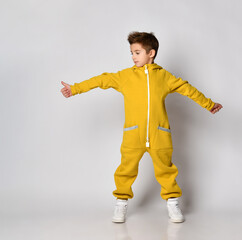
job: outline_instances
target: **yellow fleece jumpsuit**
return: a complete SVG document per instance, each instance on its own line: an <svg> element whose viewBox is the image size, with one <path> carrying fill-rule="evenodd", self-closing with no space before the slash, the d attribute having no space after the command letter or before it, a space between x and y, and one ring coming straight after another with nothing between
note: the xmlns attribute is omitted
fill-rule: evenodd
<svg viewBox="0 0 242 240"><path fill-rule="evenodd" d="M125 122L123 128L123 138L120 150L121 154L121 163L116 170L114 174L116 189L113 193L115 197L123 199L126 198L133 198L133 192L131 187L137 176L139 162L146 151L150 154L153 162L154 170L156 179L161 186L160 196L165 200L171 197L180 197L182 192L175 179L178 174L178 169L172 162L172 155L173 149L171 131L165 106L165 98L170 93L177 92L190 98L207 110L211 110L215 103L209 98L207 98L187 81L177 78L165 69L155 63L151 63L140 67L135 66L124 69L115 73L109 73L105 72L99 75L71 86L72 95L83 93L97 87L104 89L113 88L124 95L125 116Z"/></svg>

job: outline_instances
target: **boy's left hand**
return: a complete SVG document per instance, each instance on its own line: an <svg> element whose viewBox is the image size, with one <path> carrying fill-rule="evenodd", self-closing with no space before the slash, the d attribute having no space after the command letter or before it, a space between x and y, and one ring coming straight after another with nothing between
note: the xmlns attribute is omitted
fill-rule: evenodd
<svg viewBox="0 0 242 240"><path fill-rule="evenodd" d="M209 111L214 114L220 110L220 109L224 107L220 104L218 103L215 103L214 107Z"/></svg>

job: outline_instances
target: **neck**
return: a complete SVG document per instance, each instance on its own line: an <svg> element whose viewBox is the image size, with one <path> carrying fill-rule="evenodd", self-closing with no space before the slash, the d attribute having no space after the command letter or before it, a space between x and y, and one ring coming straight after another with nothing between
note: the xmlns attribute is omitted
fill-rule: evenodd
<svg viewBox="0 0 242 240"><path fill-rule="evenodd" d="M153 59L149 61L148 64L153 64L154 63L154 59Z"/></svg>

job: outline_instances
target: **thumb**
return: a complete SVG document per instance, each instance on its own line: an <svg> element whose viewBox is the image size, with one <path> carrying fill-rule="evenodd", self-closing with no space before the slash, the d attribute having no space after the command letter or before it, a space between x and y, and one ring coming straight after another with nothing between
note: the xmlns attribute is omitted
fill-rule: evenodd
<svg viewBox="0 0 242 240"><path fill-rule="evenodd" d="M68 86L70 85L62 81L61 82L63 86Z"/></svg>

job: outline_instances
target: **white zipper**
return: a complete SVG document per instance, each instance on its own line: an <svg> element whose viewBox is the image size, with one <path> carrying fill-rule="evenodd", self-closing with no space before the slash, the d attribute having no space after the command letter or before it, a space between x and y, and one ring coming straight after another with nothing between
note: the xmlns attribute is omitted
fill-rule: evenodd
<svg viewBox="0 0 242 240"><path fill-rule="evenodd" d="M148 139L149 133L149 122L150 106L150 97L149 82L149 75L147 67L147 65L145 65L145 72L147 75L147 79L148 95L148 111L147 116L148 114L147 119L147 132L146 143L146 147L149 147L149 137Z"/></svg>

